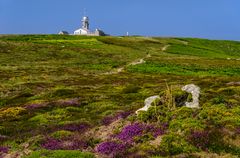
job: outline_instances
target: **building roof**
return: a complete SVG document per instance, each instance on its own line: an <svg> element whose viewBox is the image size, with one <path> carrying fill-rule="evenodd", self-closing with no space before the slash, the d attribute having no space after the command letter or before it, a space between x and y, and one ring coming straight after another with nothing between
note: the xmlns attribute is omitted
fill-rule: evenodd
<svg viewBox="0 0 240 158"><path fill-rule="evenodd" d="M61 31L57 34L70 34L66 31Z"/></svg>

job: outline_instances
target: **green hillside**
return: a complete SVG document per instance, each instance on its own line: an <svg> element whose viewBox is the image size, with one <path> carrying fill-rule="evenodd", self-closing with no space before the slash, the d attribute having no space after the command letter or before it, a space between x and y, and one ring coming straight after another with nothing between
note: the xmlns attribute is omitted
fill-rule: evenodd
<svg viewBox="0 0 240 158"><path fill-rule="evenodd" d="M71 158L80 157L202 157L240 157L240 42L232 41L222 41L202 39L184 38L130 37L97 37L50 35L13 35L0 37L0 157L19 155L26 158L49 157ZM190 109L179 103L191 100L191 96L181 91L181 87L188 84L195 84L201 88L200 109ZM134 111L144 106L144 100L149 97L160 94L161 98L160 104L152 107L146 112L142 112L137 116Z"/></svg>

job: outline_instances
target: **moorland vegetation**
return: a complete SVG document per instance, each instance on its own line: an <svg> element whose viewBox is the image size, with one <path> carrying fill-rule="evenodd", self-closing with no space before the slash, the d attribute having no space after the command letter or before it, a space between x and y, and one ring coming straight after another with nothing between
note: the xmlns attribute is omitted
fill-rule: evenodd
<svg viewBox="0 0 240 158"><path fill-rule="evenodd" d="M223 41L189 38L128 37L100 37L49 35L11 35L13 36L0 36L0 157L8 156L29 158L46 157L56 158L101 157L224 157L240 157L240 43L235 41ZM201 88L200 109L192 109L184 107L184 102L191 100L191 95L181 91L182 86L193 83ZM146 112L136 115L135 111L143 106L144 99L154 95L160 95L161 99L159 104L155 104Z"/></svg>

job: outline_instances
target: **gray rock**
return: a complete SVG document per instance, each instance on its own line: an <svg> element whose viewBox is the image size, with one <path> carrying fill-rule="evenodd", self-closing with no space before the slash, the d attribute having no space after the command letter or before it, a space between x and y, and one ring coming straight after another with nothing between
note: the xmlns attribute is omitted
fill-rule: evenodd
<svg viewBox="0 0 240 158"><path fill-rule="evenodd" d="M200 88L197 86L193 84L188 84L190 85L184 85L186 86L182 87L182 90L192 94L192 97L193 101L191 102L187 102L185 103L186 107L193 108L199 108L199 102Z"/></svg>
<svg viewBox="0 0 240 158"><path fill-rule="evenodd" d="M145 100L144 102L145 106L144 107L137 110L136 113L137 115L139 112L140 111L147 111L154 103L157 104L160 102L160 96L156 95L157 96L152 96L146 99Z"/></svg>

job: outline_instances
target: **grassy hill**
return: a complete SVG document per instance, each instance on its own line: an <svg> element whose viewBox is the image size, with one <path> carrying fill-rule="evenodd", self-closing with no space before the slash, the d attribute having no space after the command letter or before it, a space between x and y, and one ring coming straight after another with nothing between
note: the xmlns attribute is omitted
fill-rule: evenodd
<svg viewBox="0 0 240 158"><path fill-rule="evenodd" d="M13 36L0 36L0 157L7 155L13 157L17 155L28 158L45 157L168 157L240 157L240 42L185 38L125 37L95 37L48 35L11 35ZM201 87L200 109L189 109L179 103L187 100L186 95L179 89L183 86L192 83ZM162 100L160 104L137 116L134 112L143 106L144 99L154 95L160 95Z"/></svg>

